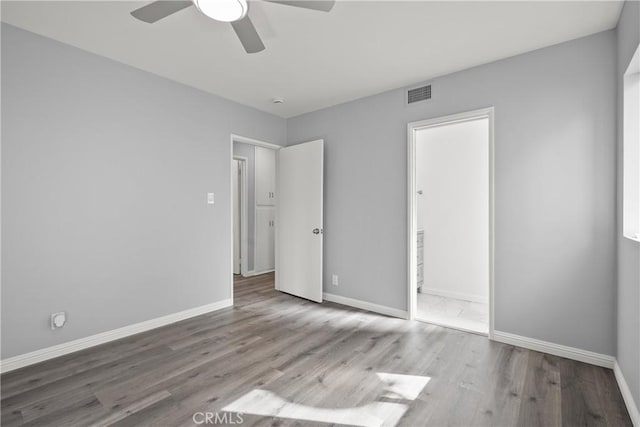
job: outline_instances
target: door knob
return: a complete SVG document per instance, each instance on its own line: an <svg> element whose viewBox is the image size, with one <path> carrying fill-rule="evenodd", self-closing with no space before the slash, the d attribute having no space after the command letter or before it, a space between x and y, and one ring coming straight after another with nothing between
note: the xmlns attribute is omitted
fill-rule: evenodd
<svg viewBox="0 0 640 427"><path fill-rule="evenodd" d="M312 232L317 235L317 234L321 234L319 233L321 232L319 228L314 228Z"/></svg>

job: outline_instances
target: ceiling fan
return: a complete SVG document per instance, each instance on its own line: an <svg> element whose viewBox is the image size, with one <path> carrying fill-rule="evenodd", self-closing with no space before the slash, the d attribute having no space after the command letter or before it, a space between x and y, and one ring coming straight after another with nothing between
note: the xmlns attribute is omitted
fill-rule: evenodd
<svg viewBox="0 0 640 427"><path fill-rule="evenodd" d="M181 10L194 5L202 13L215 20L230 23L247 53L254 53L262 51L265 47L252 22L247 14L249 6L247 0L158 0L131 12L132 16L146 23L154 23ZM335 0L262 0L269 2L326 12L330 11L335 4Z"/></svg>

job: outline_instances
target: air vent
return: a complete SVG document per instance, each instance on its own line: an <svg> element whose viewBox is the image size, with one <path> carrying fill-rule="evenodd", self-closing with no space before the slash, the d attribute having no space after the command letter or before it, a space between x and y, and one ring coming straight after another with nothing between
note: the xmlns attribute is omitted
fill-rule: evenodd
<svg viewBox="0 0 640 427"><path fill-rule="evenodd" d="M410 104L417 102L424 101L431 99L431 85L427 85L425 86L416 88L408 90L407 95L407 103Z"/></svg>

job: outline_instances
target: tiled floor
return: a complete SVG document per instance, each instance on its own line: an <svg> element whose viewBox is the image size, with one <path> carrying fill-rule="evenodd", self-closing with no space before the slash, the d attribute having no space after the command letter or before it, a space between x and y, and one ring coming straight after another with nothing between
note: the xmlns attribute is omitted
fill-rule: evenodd
<svg viewBox="0 0 640 427"><path fill-rule="evenodd" d="M488 334L489 314L488 304L466 301L450 298L432 295L425 293L418 293L417 310L417 320L418 320L472 332Z"/></svg>

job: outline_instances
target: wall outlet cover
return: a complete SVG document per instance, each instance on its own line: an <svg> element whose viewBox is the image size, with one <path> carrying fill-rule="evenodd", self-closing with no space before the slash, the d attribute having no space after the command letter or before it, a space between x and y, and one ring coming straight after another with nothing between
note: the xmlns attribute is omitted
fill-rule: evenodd
<svg viewBox="0 0 640 427"><path fill-rule="evenodd" d="M336 274L332 275L332 285L334 286L338 286L339 284L339 280L338 275L334 275Z"/></svg>

